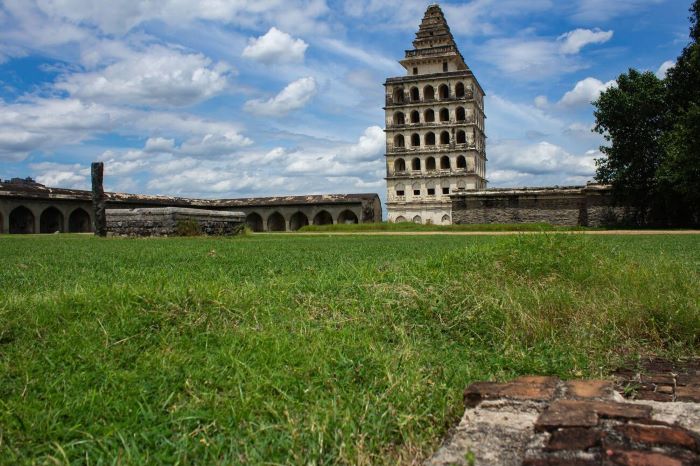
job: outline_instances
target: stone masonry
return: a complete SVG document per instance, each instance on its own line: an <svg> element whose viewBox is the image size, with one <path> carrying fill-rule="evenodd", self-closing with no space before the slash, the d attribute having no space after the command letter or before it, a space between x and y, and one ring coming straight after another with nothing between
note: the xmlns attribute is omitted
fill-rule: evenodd
<svg viewBox="0 0 700 466"><path fill-rule="evenodd" d="M166 208L128 209L107 209L107 231L109 235L118 236L178 236L178 228L185 222L191 222L197 226L202 235L231 236L240 232L245 224L245 215L241 212L217 211L198 209L170 207Z"/></svg>
<svg viewBox="0 0 700 466"><path fill-rule="evenodd" d="M563 381L555 377L527 376L505 383L480 382L471 384L464 392L466 411L451 437L425 464L431 466L464 465L526 465L530 466L577 465L683 466L700 464L700 365L697 360L681 365L653 360L639 369L627 369L617 372L614 380L581 380Z"/></svg>

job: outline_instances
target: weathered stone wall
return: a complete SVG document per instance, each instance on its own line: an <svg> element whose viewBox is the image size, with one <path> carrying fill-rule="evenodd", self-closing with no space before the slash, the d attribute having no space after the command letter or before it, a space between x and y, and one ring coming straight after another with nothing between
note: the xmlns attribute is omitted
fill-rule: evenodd
<svg viewBox="0 0 700 466"><path fill-rule="evenodd" d="M217 211L199 209L167 207L167 208L129 209L107 209L107 230L109 235L118 236L176 236L178 232L178 227L185 222L196 222L201 233L206 235L231 236L240 232L245 223L245 215L239 212Z"/></svg>
<svg viewBox="0 0 700 466"><path fill-rule="evenodd" d="M610 187L593 184L586 186L559 188L490 189L490 190L457 193L452 196L452 222L458 224L495 224L540 223L562 226L581 226L600 227L618 225L625 223L625 208L613 206Z"/></svg>

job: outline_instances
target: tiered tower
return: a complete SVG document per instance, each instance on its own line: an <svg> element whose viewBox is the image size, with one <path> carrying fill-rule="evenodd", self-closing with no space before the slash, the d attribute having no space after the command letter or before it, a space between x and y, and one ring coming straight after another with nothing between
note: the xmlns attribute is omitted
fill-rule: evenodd
<svg viewBox="0 0 700 466"><path fill-rule="evenodd" d="M484 92L459 51L440 7L434 4L428 7L413 43L414 49L406 51L404 59L400 62L407 72L406 76L390 78L385 82L386 94L386 149L388 201L388 219L393 222L412 221L418 223L451 224L451 207L449 194L459 190L486 189L486 178Z"/></svg>

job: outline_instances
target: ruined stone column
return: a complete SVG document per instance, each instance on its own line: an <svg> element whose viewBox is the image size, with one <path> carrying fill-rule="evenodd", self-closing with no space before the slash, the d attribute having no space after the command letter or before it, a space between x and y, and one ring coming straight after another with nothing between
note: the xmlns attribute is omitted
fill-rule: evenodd
<svg viewBox="0 0 700 466"><path fill-rule="evenodd" d="M103 182L104 164L101 162L96 162L91 164L92 188L92 201L94 212L94 227L95 235L105 237L107 233L106 220L106 200L103 187Z"/></svg>

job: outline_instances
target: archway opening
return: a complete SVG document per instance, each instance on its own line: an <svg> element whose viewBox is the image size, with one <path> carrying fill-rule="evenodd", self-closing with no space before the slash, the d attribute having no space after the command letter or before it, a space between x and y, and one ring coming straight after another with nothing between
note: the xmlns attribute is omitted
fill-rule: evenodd
<svg viewBox="0 0 700 466"><path fill-rule="evenodd" d="M439 117L441 122L445 122L449 121L450 117L449 116L449 112L447 108L444 108L440 110Z"/></svg>
<svg viewBox="0 0 700 466"><path fill-rule="evenodd" d="M410 93L411 99L413 102L418 102L420 99L419 90L417 87L413 87L410 89Z"/></svg>
<svg viewBox="0 0 700 466"><path fill-rule="evenodd" d="M440 222L444 225L449 225L450 223L450 219L449 215L444 215L442 218L442 222Z"/></svg>
<svg viewBox="0 0 700 466"><path fill-rule="evenodd" d="M413 223L420 224L422 223L422 218L418 215L416 215L413 219Z"/></svg>
<svg viewBox="0 0 700 466"><path fill-rule="evenodd" d="M412 111L410 115L410 119L411 123L419 123L420 121L419 112L417 111Z"/></svg>
<svg viewBox="0 0 700 466"><path fill-rule="evenodd" d="M359 223L358 216L357 218L356 214L349 210L345 210L339 215L338 219L338 223L341 224L355 224Z"/></svg>
<svg viewBox="0 0 700 466"><path fill-rule="evenodd" d="M399 104L404 102L404 93L403 89L395 89L393 99L395 104Z"/></svg>
<svg viewBox="0 0 700 466"><path fill-rule="evenodd" d="M456 119L459 121L465 121L466 119L465 109L462 107L457 107L456 112Z"/></svg>
<svg viewBox="0 0 700 466"><path fill-rule="evenodd" d="M428 101L436 99L435 98L435 92L433 87L429 85L428 85L424 87L423 95L424 93L424 100Z"/></svg>
<svg viewBox="0 0 700 466"><path fill-rule="evenodd" d="M405 116L403 112L396 112L393 117L393 121L395 125L404 125L405 123Z"/></svg>
<svg viewBox="0 0 700 466"><path fill-rule="evenodd" d="M85 210L81 208L77 208L70 214L69 218L68 227L68 231L72 233L87 233L91 231L91 222L89 214Z"/></svg>
<svg viewBox="0 0 700 466"><path fill-rule="evenodd" d="M440 99L445 100L449 98L449 87L445 84L443 84L439 86L439 95Z"/></svg>
<svg viewBox="0 0 700 466"><path fill-rule="evenodd" d="M304 213L300 212L296 212L290 219L290 231L296 231L305 226L309 225L308 217Z"/></svg>
<svg viewBox="0 0 700 466"><path fill-rule="evenodd" d="M447 131L443 131L440 135L440 144L445 145L449 144L450 142L450 136L448 132Z"/></svg>
<svg viewBox="0 0 700 466"><path fill-rule="evenodd" d="M457 159L457 168L460 169L466 169L467 167L466 159L464 156L460 155Z"/></svg>
<svg viewBox="0 0 700 466"><path fill-rule="evenodd" d="M406 165L404 159L400 158L394 161L394 173L398 173L406 171Z"/></svg>
<svg viewBox="0 0 700 466"><path fill-rule="evenodd" d="M397 148L404 148L405 146L405 140L403 135L399 134L400 135L395 136L394 141L394 146Z"/></svg>
<svg viewBox="0 0 700 466"><path fill-rule="evenodd" d="M333 224L333 219L330 213L324 210L323 210L316 215L313 220L313 224L316 225L329 225Z"/></svg>
<svg viewBox="0 0 700 466"><path fill-rule="evenodd" d="M456 97L461 98L463 98L465 95L465 88L463 83L461 82L460 82L456 84L455 91Z"/></svg>
<svg viewBox="0 0 700 466"><path fill-rule="evenodd" d="M432 132L428 132L425 137L425 142L427 146L434 146L435 144L435 134Z"/></svg>
<svg viewBox="0 0 700 466"><path fill-rule="evenodd" d="M465 144L466 142L466 136L465 132L460 130L460 131L457 132L456 138L456 142L459 144Z"/></svg>
<svg viewBox="0 0 700 466"><path fill-rule="evenodd" d="M436 168L436 162L434 157L429 157L426 161L426 169L430 171L431 170L435 170Z"/></svg>
<svg viewBox="0 0 700 466"><path fill-rule="evenodd" d="M268 231L278 232L282 231L286 231L286 225L284 217L278 212L275 212L269 216L267 222L268 227Z"/></svg>
<svg viewBox="0 0 700 466"><path fill-rule="evenodd" d="M43 211L40 217L40 233L48 233L63 232L63 215L57 208L53 207L49 207Z"/></svg>
<svg viewBox="0 0 700 466"><path fill-rule="evenodd" d="M420 146L420 136L416 133L415 133L411 135L411 145L412 147L416 147Z"/></svg>
<svg viewBox="0 0 700 466"><path fill-rule="evenodd" d="M430 109L427 109L424 113L424 120L429 123L435 121L435 114L434 110Z"/></svg>
<svg viewBox="0 0 700 466"><path fill-rule="evenodd" d="M415 171L420 171L421 169L421 162L419 158L413 158L411 162L412 170Z"/></svg>
<svg viewBox="0 0 700 466"><path fill-rule="evenodd" d="M400 216L396 218L395 223L403 223L407 222L407 219L405 217L401 216Z"/></svg>
<svg viewBox="0 0 700 466"><path fill-rule="evenodd" d="M28 208L21 206L14 209L9 216L9 234L31 234L35 233L34 222L35 219L33 214Z"/></svg>
<svg viewBox="0 0 700 466"><path fill-rule="evenodd" d="M262 232L264 229L263 225L264 225L263 221L262 216L257 213L253 212L246 216L246 223L248 227L254 232Z"/></svg>
<svg viewBox="0 0 700 466"><path fill-rule="evenodd" d="M442 156L440 160L440 168L443 169L450 169L450 160L448 156Z"/></svg>

